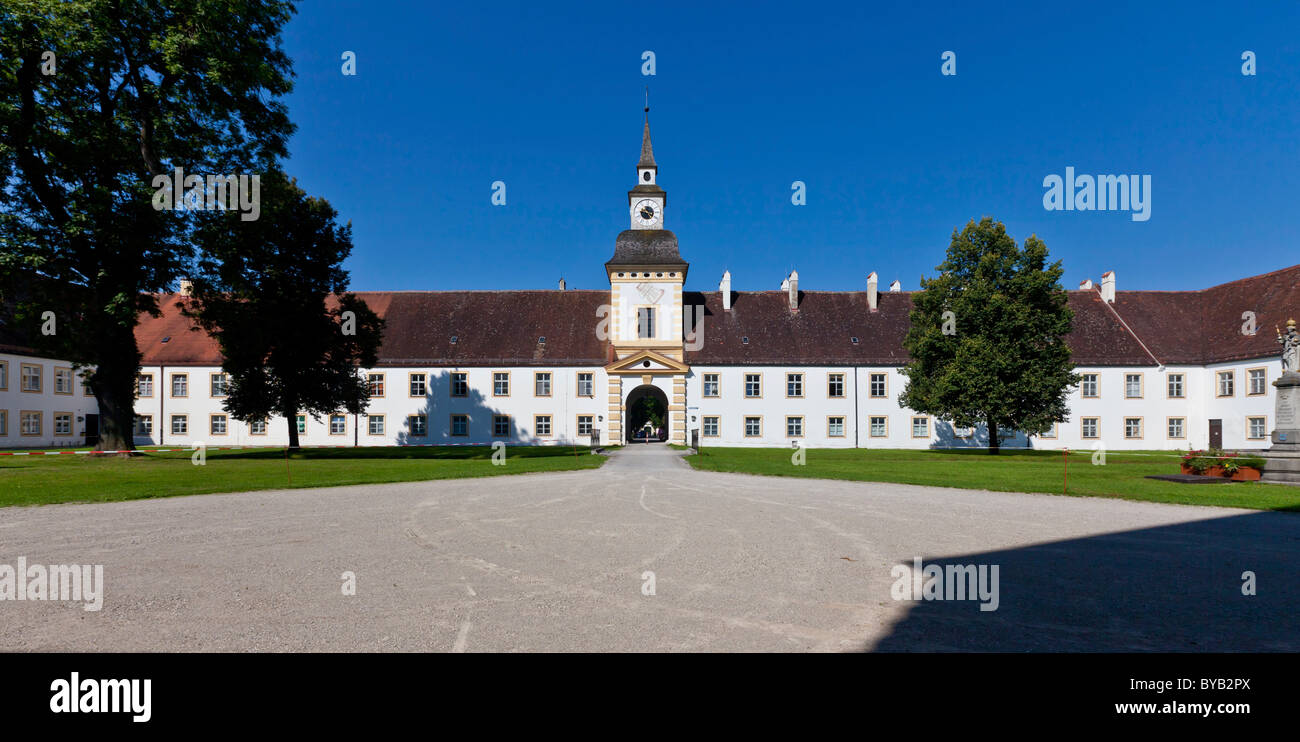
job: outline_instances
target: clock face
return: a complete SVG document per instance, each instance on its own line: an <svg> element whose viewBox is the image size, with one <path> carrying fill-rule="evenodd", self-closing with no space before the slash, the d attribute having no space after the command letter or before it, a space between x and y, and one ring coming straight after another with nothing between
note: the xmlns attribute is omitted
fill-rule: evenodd
<svg viewBox="0 0 1300 742"><path fill-rule="evenodd" d="M637 222L644 226L648 226L657 223L661 217L655 201L644 199L633 206L633 215Z"/></svg>

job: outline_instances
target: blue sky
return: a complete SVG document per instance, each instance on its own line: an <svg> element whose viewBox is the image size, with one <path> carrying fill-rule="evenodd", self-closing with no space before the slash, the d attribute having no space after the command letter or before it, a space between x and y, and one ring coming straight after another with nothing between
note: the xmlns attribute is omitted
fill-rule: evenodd
<svg viewBox="0 0 1300 742"><path fill-rule="evenodd" d="M712 291L727 268L738 290L776 289L791 267L799 270L803 290L863 289L870 270L911 290L942 260L953 229L986 214L1003 221L1018 241L1035 232L1064 263L1066 288L1115 269L1120 288L1199 288L1300 263L1300 3L1094 3L1059 10L1042 3L702 3L453 3L306 1L284 32L298 78L288 105L297 125L288 169L311 194L326 197L354 227L354 290L551 289L562 276L571 288L607 288L603 267L628 220L626 199L639 153L644 85L651 85L651 120L660 184L669 194L665 217L691 267L687 288ZM1043 178L1071 167L1088 174L1146 174L1152 179L1150 220L1135 223L1125 211L1045 211ZM505 181L507 206L491 205L491 183ZM791 182L807 183L807 205L791 204ZM941 76L942 52L955 51L957 75ZM656 76L640 74L645 49L656 52ZM357 53L357 75L340 72L345 49ZM1257 75L1243 76L1241 54L1256 53Z"/></svg>

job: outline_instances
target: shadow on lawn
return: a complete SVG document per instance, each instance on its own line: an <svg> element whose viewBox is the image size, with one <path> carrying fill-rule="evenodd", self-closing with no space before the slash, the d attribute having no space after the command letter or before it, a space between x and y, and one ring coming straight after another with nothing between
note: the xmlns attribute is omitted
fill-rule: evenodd
<svg viewBox="0 0 1300 742"><path fill-rule="evenodd" d="M435 460L486 460L492 458L493 450L490 446L433 447L357 447L335 448L304 448L290 454L289 458L294 461L311 460L402 460L420 459ZM545 458L573 456L575 447L567 445L561 446L521 446L507 446L507 456L512 459ZM285 448L263 448L231 451L209 452L208 459L233 460L280 460L285 458ZM587 453L589 447L577 446L578 453ZM186 454L168 457L188 458L190 454Z"/></svg>
<svg viewBox="0 0 1300 742"><path fill-rule="evenodd" d="M922 556L925 565L999 564L999 608L982 613L978 601L919 601L871 651L1110 652L1175 652L1300 651L1300 581L1294 577L1300 561L1300 517L1288 513L1260 512L1054 542L1016 549L941 557ZM1243 596L1243 571L1255 574L1257 595Z"/></svg>

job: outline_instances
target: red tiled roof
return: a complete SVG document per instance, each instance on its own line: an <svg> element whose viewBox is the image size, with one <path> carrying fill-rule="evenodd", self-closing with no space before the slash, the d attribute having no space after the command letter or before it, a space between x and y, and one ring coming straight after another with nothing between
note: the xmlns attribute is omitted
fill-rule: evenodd
<svg viewBox="0 0 1300 742"><path fill-rule="evenodd" d="M610 301L608 290L529 291L357 292L387 323L378 365L601 365L609 360L607 343L596 336L599 308ZM1068 339L1075 364L1084 366L1194 364L1270 357L1278 353L1272 329L1300 310L1300 270L1298 266L1197 291L1118 291L1114 305L1105 305L1096 289L1067 292L1075 323ZM911 306L911 292L880 292L877 312L869 312L866 292L801 291L798 312L790 312L785 291L734 292L731 311L723 311L719 292L684 292L684 304L705 306L703 347L686 353L689 364L903 365L909 360L902 346ZM146 365L220 365L216 344L180 314L177 294L160 296L161 318L143 316L135 334ZM1249 337L1240 333L1243 311L1255 311L1258 334Z"/></svg>

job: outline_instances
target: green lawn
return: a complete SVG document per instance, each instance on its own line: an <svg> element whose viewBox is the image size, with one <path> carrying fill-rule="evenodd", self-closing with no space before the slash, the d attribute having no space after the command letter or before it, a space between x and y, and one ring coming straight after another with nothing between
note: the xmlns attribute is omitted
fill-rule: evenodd
<svg viewBox="0 0 1300 742"><path fill-rule="evenodd" d="M1065 458L1060 451L1005 450L995 457L981 450L958 451L878 449L806 449L806 465L796 466L791 463L792 449L705 448L699 454L686 457L696 469L764 475L872 481L1018 492L1062 494ZM1068 495L1111 497L1155 502L1223 506L1300 512L1300 487L1273 484L1241 483L1195 485L1145 479L1149 474L1178 474L1179 452L1107 452L1105 465L1091 465L1092 451L1070 452L1068 464Z"/></svg>
<svg viewBox="0 0 1300 742"><path fill-rule="evenodd" d="M190 452L149 452L133 457L94 457L86 455L0 456L0 507L72 502L102 502L196 494L490 476L598 468L606 457L590 455L588 447L557 446L507 447L505 465L493 465L490 447L373 447L304 449L286 458L283 449L208 450L205 466L193 465Z"/></svg>

